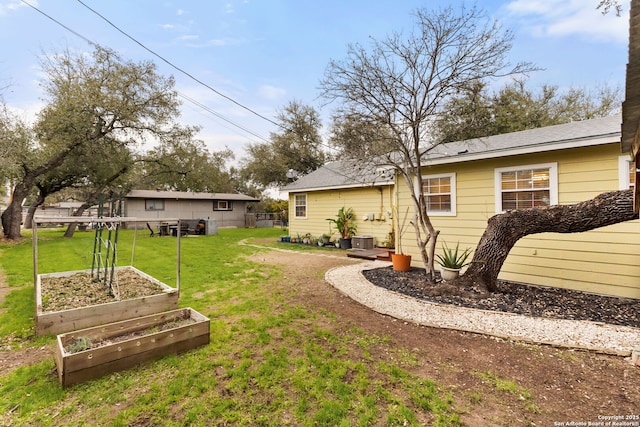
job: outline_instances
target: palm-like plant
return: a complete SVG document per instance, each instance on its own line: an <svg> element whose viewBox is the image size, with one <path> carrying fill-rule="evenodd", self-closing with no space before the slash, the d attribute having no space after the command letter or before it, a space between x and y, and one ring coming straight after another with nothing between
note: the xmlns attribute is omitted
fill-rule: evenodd
<svg viewBox="0 0 640 427"><path fill-rule="evenodd" d="M352 208L341 207L338 212L337 218L327 218L327 222L328 221L334 224L340 235L344 240L351 237L355 234L357 230L357 226L355 224L355 215Z"/></svg>

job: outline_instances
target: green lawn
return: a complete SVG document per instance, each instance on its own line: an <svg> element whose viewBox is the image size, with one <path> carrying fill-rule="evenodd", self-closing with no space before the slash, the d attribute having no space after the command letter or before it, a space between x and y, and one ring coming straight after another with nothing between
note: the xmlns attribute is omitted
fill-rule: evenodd
<svg viewBox="0 0 640 427"><path fill-rule="evenodd" d="M411 361L401 349L392 348L387 337L370 336L358 329L341 328L335 314L312 307L291 304L279 271L274 267L251 262L245 257L262 249L237 244L244 239L273 238L274 245L280 229L220 229L218 235L181 239L181 289L180 306L189 306L211 318L211 343L194 351L168 357L67 389L58 386L54 357L18 369L0 379L0 425L29 426L210 426L214 425L395 426L431 424L439 426L460 425L452 398L435 383L411 373ZM3 349L53 345L54 337L33 338L33 265L31 238L18 243L0 245L0 264L8 284L17 289L8 295L3 306L6 310L0 317L0 343ZM133 265L173 287L176 279L176 238L149 238L145 232L137 232L135 247L133 231L122 231L119 236L119 265L130 265L134 247ZM91 268L92 232L78 232L72 240L62 238L63 230L39 230L38 269L40 273ZM390 358L373 357L371 349L382 347Z"/></svg>

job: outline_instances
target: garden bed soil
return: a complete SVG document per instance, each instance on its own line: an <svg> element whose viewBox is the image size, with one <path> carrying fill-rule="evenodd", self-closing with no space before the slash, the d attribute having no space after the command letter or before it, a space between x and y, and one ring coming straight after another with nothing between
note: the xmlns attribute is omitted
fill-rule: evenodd
<svg viewBox="0 0 640 427"><path fill-rule="evenodd" d="M457 289L462 295L447 294L446 284L430 285L426 283L426 277L424 269L412 267L409 272L396 272L390 266L363 271L364 277L374 285L418 299L439 303L471 308L519 314L536 317L591 321L640 328L640 300L607 296L560 288L544 287L506 281L498 281L498 291L483 296L481 290L473 288ZM441 292L444 295L433 295Z"/></svg>
<svg viewBox="0 0 640 427"><path fill-rule="evenodd" d="M41 281L42 307L42 312L59 311L141 297L162 293L164 289L160 284L146 279L132 270L122 270L117 273L114 282L115 295L110 293L109 286L100 281L94 281L89 272L79 272L66 276L53 276L43 277Z"/></svg>
<svg viewBox="0 0 640 427"><path fill-rule="evenodd" d="M36 310L36 335L57 334L174 309L178 307L179 291L130 266L116 268L112 295L108 285L93 280L89 270L73 271L38 275L35 288Z"/></svg>

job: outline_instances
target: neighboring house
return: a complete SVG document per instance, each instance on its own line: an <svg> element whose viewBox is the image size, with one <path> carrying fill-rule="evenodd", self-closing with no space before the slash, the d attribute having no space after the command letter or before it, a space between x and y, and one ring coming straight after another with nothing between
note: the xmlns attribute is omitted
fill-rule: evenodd
<svg viewBox="0 0 640 427"><path fill-rule="evenodd" d="M215 220L218 228L233 227L242 228L246 226L246 214L251 203L259 202L259 199L240 194L183 192L146 190L133 190L125 196L125 216L141 219L148 219L151 225L156 226L165 218L188 220Z"/></svg>
<svg viewBox="0 0 640 427"><path fill-rule="evenodd" d="M316 238L329 233L334 241L340 237L327 218L336 218L340 207L353 208L356 215L357 235L372 236L379 246L389 238L392 227L390 216L393 204L393 176L383 169L367 173L361 171L357 164L343 161L330 163L286 186L281 190L289 192L289 227L291 236L310 234Z"/></svg>
<svg viewBox="0 0 640 427"><path fill-rule="evenodd" d="M475 248L490 217L503 211L541 205L572 204L590 199L603 192L634 187L635 169L629 155L621 153L620 134L620 115L440 145L424 159L425 194L431 207L430 217L439 231L437 253L445 241L448 245ZM636 220L582 233L569 234L547 233L528 236L520 240L511 251L500 273L500 278L520 282L629 297L640 298L640 221ZM324 176L327 183L324 187L293 183L282 189L289 192L291 235L317 232L327 225L325 218L342 205L353 207L359 219L382 204L381 212L391 210L396 199L400 214L411 205L406 184L401 180L394 186L385 185L384 192L361 184L349 188L344 184L335 186L327 175L332 169L326 168L302 178L311 183ZM413 266L421 266L421 258L410 225L402 239L403 251L413 255ZM379 245L384 234L369 232L370 223L358 220L359 231L363 234L374 234ZM300 203L306 203L302 211L295 211ZM392 222L385 217L383 222L389 228Z"/></svg>

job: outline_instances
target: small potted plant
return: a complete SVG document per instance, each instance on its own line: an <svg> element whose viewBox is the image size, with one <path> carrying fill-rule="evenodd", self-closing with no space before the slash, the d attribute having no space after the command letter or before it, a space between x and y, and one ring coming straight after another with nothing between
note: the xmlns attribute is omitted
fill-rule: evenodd
<svg viewBox="0 0 640 427"><path fill-rule="evenodd" d="M351 237L356 234L357 227L355 224L355 215L352 208L341 207L338 212L337 218L327 218L328 221L334 224L340 235L340 249L351 249Z"/></svg>
<svg viewBox="0 0 640 427"><path fill-rule="evenodd" d="M448 281L456 279L459 275L461 269L471 263L466 261L471 254L471 248L467 248L461 252L459 250L459 242L454 249L449 248L443 241L443 254L436 254L437 261L441 266L441 276L443 280Z"/></svg>

